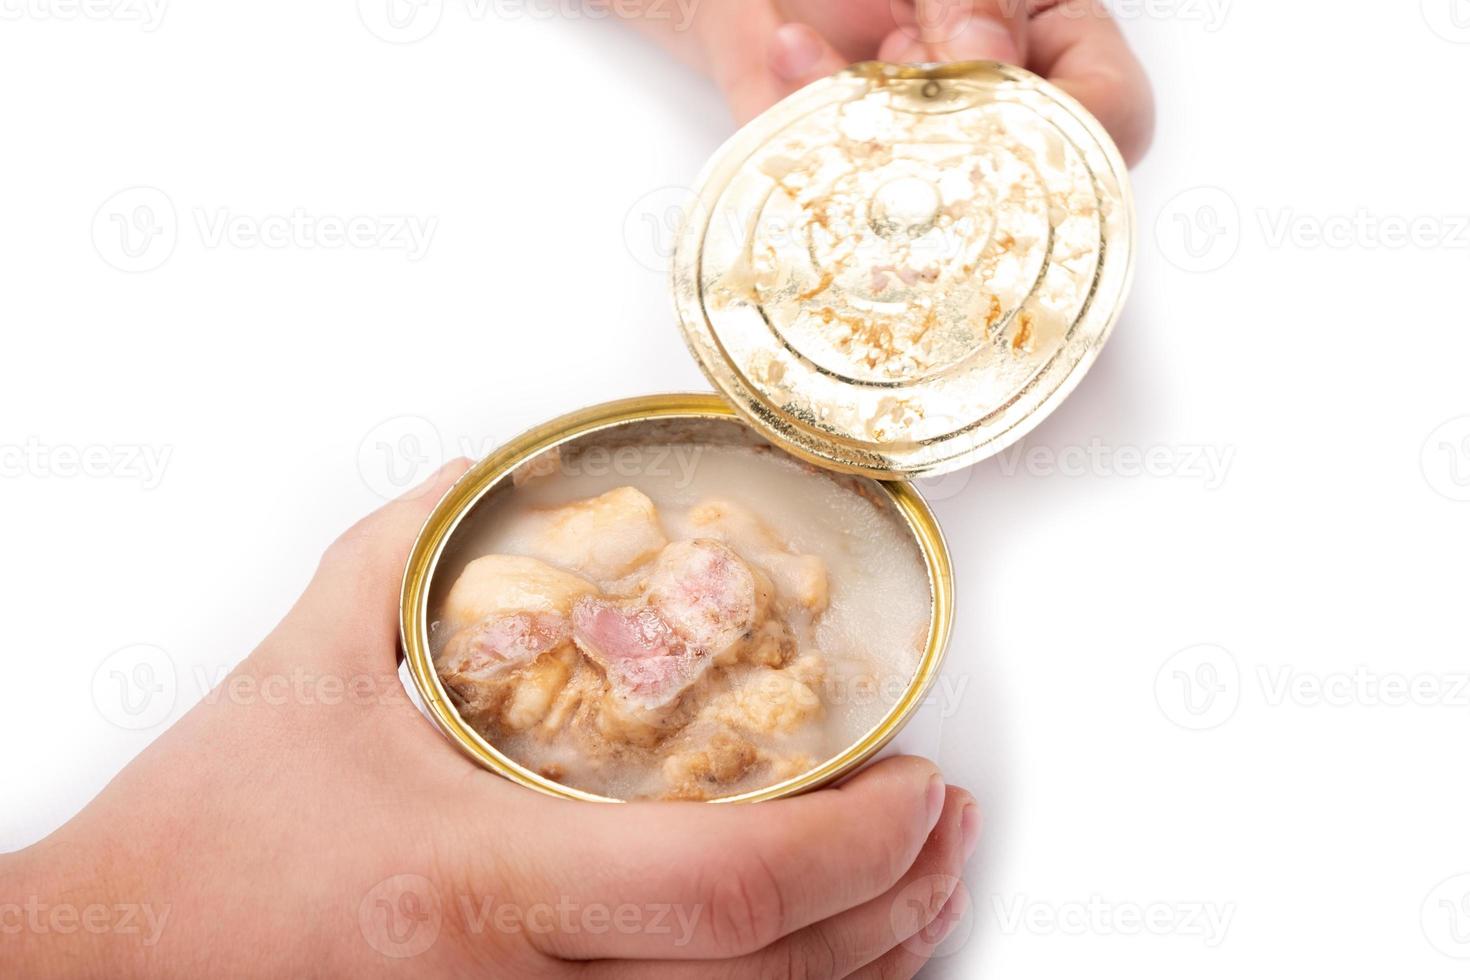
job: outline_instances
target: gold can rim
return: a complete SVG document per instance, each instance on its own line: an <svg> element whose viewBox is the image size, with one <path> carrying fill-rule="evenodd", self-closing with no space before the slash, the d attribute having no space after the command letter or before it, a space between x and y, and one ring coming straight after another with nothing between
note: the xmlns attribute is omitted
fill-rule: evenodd
<svg viewBox="0 0 1470 980"><path fill-rule="evenodd" d="M593 802L623 801L566 786L528 769L498 750L460 717L435 670L430 649L430 587L439 562L454 532L477 504L521 463L546 450L598 431L633 422L665 418L710 418L746 422L726 401L713 394L681 393L633 397L587 407L535 426L490 453L471 468L440 499L417 535L406 565L400 596L400 644L411 676L431 720L459 749L480 765L519 784L554 797ZM949 551L937 520L917 489L905 482L879 483L912 533L924 559L931 590L931 624L917 668L902 697L865 736L820 766L762 789L708 801L715 803L747 803L789 796L832 783L867 762L891 741L923 702L939 673L953 623L954 597L953 569Z"/></svg>
<svg viewBox="0 0 1470 980"><path fill-rule="evenodd" d="M1077 386L1109 337L1131 285L1136 247L1136 215L1125 162L1106 130L1078 101L1042 77L997 61L915 66L866 61L808 85L743 127L712 156L697 181L697 191L676 244L670 280L684 340L707 378L757 431L789 452L827 468L886 481L943 474L996 454L1031 431ZM929 290L933 303L912 302L922 283L907 295L886 272L882 297L862 285L868 263L843 261L849 277L816 259L811 230L819 225L830 233L828 206L789 205L773 188L790 189L770 168L787 166L784 154L807 117L823 119L879 91L898 106L887 114L904 119L919 98L903 92L938 90L936 119L997 108L1034 113L1032 138L1061 149L1077 209L1077 236L1096 234L1085 262L1096 266L1065 284L1066 303L1052 306L1065 265L1058 257L1080 239L1063 235L1051 209L1059 198L1045 184L1021 227L1042 232L1041 244L1023 237L1035 261L1005 289L972 271ZM978 323L975 305L947 304L950 284L1004 300L995 322ZM876 178L866 191L850 194L847 229L860 228L871 243ZM772 219L770 235L760 236L773 200L795 224ZM1003 363L1003 349L1017 340L1027 355L1016 363ZM759 252L789 251L761 273ZM867 370L874 356L892 359L892 373ZM919 359L906 339L917 336L933 348ZM1018 156L1036 164L1034 148L1017 142ZM998 93L993 100L965 93L966 86ZM976 230L976 241L1016 241L1007 233L988 238ZM852 336L880 339L853 345Z"/></svg>

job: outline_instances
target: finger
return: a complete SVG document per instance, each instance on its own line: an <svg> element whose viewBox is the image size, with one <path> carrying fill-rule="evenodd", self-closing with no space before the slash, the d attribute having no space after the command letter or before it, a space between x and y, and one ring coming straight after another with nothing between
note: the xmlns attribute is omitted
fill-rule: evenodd
<svg viewBox="0 0 1470 980"><path fill-rule="evenodd" d="M1028 22L1025 0L917 0L915 11L917 37L901 50L897 48L898 42L890 39L888 52L904 62L935 61L995 60L1018 65L1025 64Z"/></svg>
<svg viewBox="0 0 1470 980"><path fill-rule="evenodd" d="M1030 23L1030 68L1058 85L1084 105L1107 128L1129 165L1141 159L1152 140L1154 125L1154 101L1147 75L1104 5L1093 0L1067 0L1042 7Z"/></svg>
<svg viewBox="0 0 1470 980"><path fill-rule="evenodd" d="M970 896L961 880L956 885L942 909L926 927L873 962L851 974L849 980L909 980L917 975L968 913Z"/></svg>
<svg viewBox="0 0 1470 980"><path fill-rule="evenodd" d="M950 786L943 815L914 864L895 885L878 898L786 937L747 960L751 970L739 970L733 976L830 976L845 977L907 942L922 949L923 935L942 912L959 884L964 864L978 843L979 811L972 796L965 790Z"/></svg>
<svg viewBox="0 0 1470 980"><path fill-rule="evenodd" d="M914 864L890 890L864 904L789 935L755 954L721 961L601 961L588 971L597 980L674 980L683 976L721 980L760 976L845 977L919 935L935 921L958 885L961 871L978 838L978 810L969 792L950 786L942 816Z"/></svg>
<svg viewBox="0 0 1470 980"><path fill-rule="evenodd" d="M784 23L769 1L723 5L718 16L710 16L700 23L711 76L724 93L736 121L743 124L801 86L845 67L846 62L815 29L800 23Z"/></svg>
<svg viewBox="0 0 1470 980"><path fill-rule="evenodd" d="M664 908L679 927L658 932L645 930L558 932L538 938L545 952L568 959L723 959L756 952L788 934L868 901L888 890L912 865L943 809L945 788L932 762L901 756L875 765L840 787L761 804L626 804L590 815L584 807L551 801L536 812L537 830L556 850L545 858L558 885L581 901L616 908L627 905Z"/></svg>
<svg viewBox="0 0 1470 980"><path fill-rule="evenodd" d="M375 511L344 532L326 551L310 584L276 632L288 632L293 638L292 657L315 656L337 663L351 662L365 668L396 668L398 601L407 556L428 515L451 486L470 466L469 460L457 459L445 465L418 487Z"/></svg>
<svg viewBox="0 0 1470 980"><path fill-rule="evenodd" d="M788 20L810 25L848 62L871 60L875 57L883 39L897 27L913 27L915 19L911 0L778 0L778 6Z"/></svg>
<svg viewBox="0 0 1470 980"><path fill-rule="evenodd" d="M878 57L882 60L900 63L914 63L977 60L995 60L1019 65L1025 62L1028 24L1023 0L919 0L913 10L913 24L900 24L880 45Z"/></svg>

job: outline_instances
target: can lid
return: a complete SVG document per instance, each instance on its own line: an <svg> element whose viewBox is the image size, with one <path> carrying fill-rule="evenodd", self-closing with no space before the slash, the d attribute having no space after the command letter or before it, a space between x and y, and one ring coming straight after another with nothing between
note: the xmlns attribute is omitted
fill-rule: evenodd
<svg viewBox="0 0 1470 980"><path fill-rule="evenodd" d="M791 95L739 131L709 161L674 254L673 289L684 336L705 374L746 419L783 447L829 468L892 480L945 472L993 455L1037 425L1077 383L1100 349L1121 307L1131 274L1135 220L1124 162L1102 126L1073 98L1038 76L994 61L911 67L872 62L854 66Z"/></svg>

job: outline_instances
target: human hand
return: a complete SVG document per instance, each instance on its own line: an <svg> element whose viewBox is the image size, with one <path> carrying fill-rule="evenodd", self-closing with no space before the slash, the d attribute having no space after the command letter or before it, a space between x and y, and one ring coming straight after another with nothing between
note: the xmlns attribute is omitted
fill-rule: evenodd
<svg viewBox="0 0 1470 980"><path fill-rule="evenodd" d="M1147 76L1101 0L689 0L691 13L682 19L666 15L670 0L620 0L616 8L687 62L708 73L721 88L738 122L744 123L798 88L858 61L875 59L900 63L995 60L1024 67L1051 80L1088 108L1107 128L1130 165L1142 158L1152 138L1155 109Z"/></svg>
<svg viewBox="0 0 1470 980"><path fill-rule="evenodd" d="M943 937L939 925L963 911L959 874L979 835L978 810L967 791L945 786L932 763L912 758L888 759L837 788L752 806L685 803L590 804L543 797L485 772L451 749L406 697L396 671L397 596L407 551L433 504L466 467L456 462L419 490L361 521L330 548L305 593L276 629L221 685L138 757L77 817L37 846L0 858L0 920L7 966L23 976L371 975L410 972L438 976L592 977L912 976Z"/></svg>

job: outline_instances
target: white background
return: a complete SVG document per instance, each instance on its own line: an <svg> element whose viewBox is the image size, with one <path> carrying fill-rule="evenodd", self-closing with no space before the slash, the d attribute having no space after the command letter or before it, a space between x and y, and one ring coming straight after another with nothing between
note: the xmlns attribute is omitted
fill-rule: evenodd
<svg viewBox="0 0 1470 980"><path fill-rule="evenodd" d="M1470 3L1162 0L1126 5L1127 31L1149 66L1161 105L1158 142L1136 174L1141 252L1129 307L1090 377L1020 449L931 489L958 562L960 620L948 666L955 699L939 755L949 779L973 788L986 810L986 837L968 875L976 913L930 976L1464 976L1470 944L1469 879L1470 817L1467 603L1470 532L1470 331L1467 325ZM172 4L157 24L66 16L38 0L6 0L0 28L0 304L5 367L0 403L3 648L0 850L26 845L62 823L270 628L305 583L323 546L419 463L486 449L533 422L611 396L706 387L677 336L660 265L670 231L657 225L731 127L712 89L610 23L488 15L446 0L437 28L415 44L385 44L347 3ZM110 653L137 643L166 650L179 682L171 712L152 727L127 731L94 705L91 678ZM426 251L212 238L222 216L246 228L299 209L309 218L434 221ZM129 260L116 219L137 218L148 205L165 233ZM1160 934L1128 934L1108 914L1147 911ZM137 449L168 456L159 480L126 459ZM93 475L67 475L66 451L89 448ZM1222 937L1192 920L1196 909L1229 919ZM1394 227L1418 219L1418 242L1393 246ZM1399 704L1393 682L1418 678L1418 696ZM1127 452L1151 453L1150 474L1130 470Z"/></svg>

